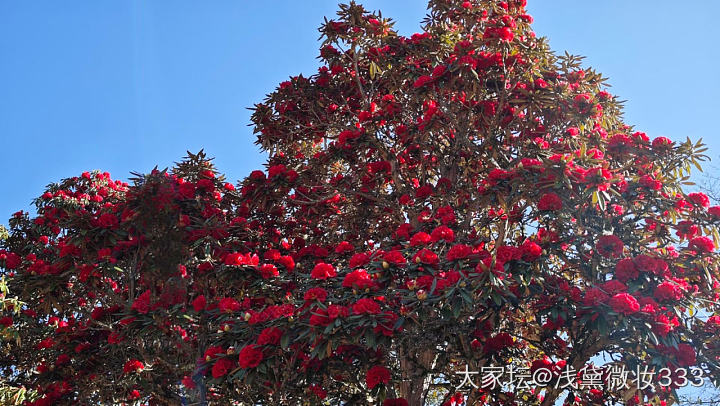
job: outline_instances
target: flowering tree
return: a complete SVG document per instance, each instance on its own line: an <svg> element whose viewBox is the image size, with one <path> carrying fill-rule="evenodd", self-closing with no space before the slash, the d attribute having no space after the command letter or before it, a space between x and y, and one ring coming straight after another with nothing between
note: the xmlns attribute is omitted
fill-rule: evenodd
<svg viewBox="0 0 720 406"><path fill-rule="evenodd" d="M392 22L353 3L339 6L338 18L322 25L321 67L316 75L292 77L254 108L253 120L259 143L269 154L266 171L255 171L236 185L226 183L203 153L190 156L170 170L138 175L126 185L96 171L52 185L35 201L37 216L19 211L10 221L10 234L0 250L0 261L9 291L0 322L6 341L0 366L8 384L33 390L34 405L143 403L158 404L342 404L423 405L433 396L446 405L552 405L561 397L568 404L640 403L676 399L675 389L694 379L681 373L689 367L716 383L720 375L717 257L719 207L710 207L706 195L683 191L691 167L704 159L702 144L649 137L622 122L619 102L605 90L600 74L582 69L578 57L553 55L544 39L534 36L523 0L431 0L423 32L405 38L392 31ZM604 355L605 379L612 369L668 368L667 385L580 387L556 385L568 371L584 371ZM549 372L544 387L467 386L457 371L509 366Z"/></svg>

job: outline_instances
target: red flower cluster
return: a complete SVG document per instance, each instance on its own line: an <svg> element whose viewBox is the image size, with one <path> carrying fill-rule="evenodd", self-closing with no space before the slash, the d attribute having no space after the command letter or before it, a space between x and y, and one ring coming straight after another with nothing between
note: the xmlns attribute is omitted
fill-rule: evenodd
<svg viewBox="0 0 720 406"><path fill-rule="evenodd" d="M538 209L544 211L556 211L562 209L563 205L562 199L558 195L554 193L546 193L539 199L538 204Z"/></svg>
<svg viewBox="0 0 720 406"><path fill-rule="evenodd" d="M389 383L390 379L390 371L386 367L379 365L371 367L367 372L366 377L366 382L367 386L371 389L375 388L379 384L385 384Z"/></svg>
<svg viewBox="0 0 720 406"><path fill-rule="evenodd" d="M310 276L315 279L323 279L334 278L337 274L335 269L332 265L325 263L318 263L313 269Z"/></svg>
<svg viewBox="0 0 720 406"><path fill-rule="evenodd" d="M123 373L128 373L139 372L143 370L144 369L144 365L141 361L134 359L135 360L130 360L126 362L123 368Z"/></svg>
<svg viewBox="0 0 720 406"><path fill-rule="evenodd" d="M257 367L261 363L263 359L263 353L259 346L252 344L244 347L240 350L239 354L239 358L238 365L244 369Z"/></svg>
<svg viewBox="0 0 720 406"><path fill-rule="evenodd" d="M596 244L597 253L604 257L618 257L622 254L624 245L621 239L614 235L602 235L598 240Z"/></svg>
<svg viewBox="0 0 720 406"><path fill-rule="evenodd" d="M617 293L610 299L609 304L614 311L625 315L629 315L637 312L641 309L639 303L636 298L631 295L627 293Z"/></svg>
<svg viewBox="0 0 720 406"><path fill-rule="evenodd" d="M13 371L6 383L38 391L36 404L113 404L134 398L145 403L201 402L201 393L212 403L275 404L285 399L348 404L352 397L376 396L370 403L394 406L423 403L414 390L433 376L456 376L456 365L530 364L533 371L545 366L558 378L566 359L585 359L603 351L615 351L627 359L642 359L657 367L705 363L708 376L720 377L716 363L718 320L684 320L688 306L711 311L720 297L714 237L720 225L720 206L710 207L707 195L683 192L679 169L703 159L701 145L650 137L623 123L620 104L605 88L598 72L581 69L576 59L554 54L533 34L523 0L431 0L426 31L405 37L393 31L391 21L354 4L342 7L336 19L324 23L318 73L291 77L252 110L258 145L269 154L266 165L234 185L226 182L203 153L192 154L169 170L138 175L129 186L100 173L85 173L50 186L35 202L34 215L20 211L10 219L10 236L0 241L0 292L0 329L10 337L0 370ZM577 389L570 404L594 404L622 398L622 392ZM504 394L508 403L556 403L555 392L519 391ZM446 405L466 402L451 382L433 382L447 391ZM670 391L638 391L637 406L647 394L666 401ZM474 393L475 404L497 400L497 393ZM120 354L141 354L153 367L124 357ZM428 368L441 347L445 361ZM115 364L125 373L105 370Z"/></svg>

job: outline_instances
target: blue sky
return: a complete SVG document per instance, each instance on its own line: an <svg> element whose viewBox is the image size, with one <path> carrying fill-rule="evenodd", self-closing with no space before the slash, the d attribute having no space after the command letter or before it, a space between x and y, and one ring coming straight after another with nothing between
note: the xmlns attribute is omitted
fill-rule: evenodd
<svg viewBox="0 0 720 406"><path fill-rule="evenodd" d="M325 16L333 16L337 8L335 1L222 1L204 2L177 0L137 1L26 1L0 0L0 224L18 209L28 209L32 198L39 195L46 184L93 169L107 170L117 179L126 179L131 171L147 172L155 166L165 167L182 158L186 150L197 151L203 147L232 182L262 165L263 157L254 145L247 108L260 100L281 81L297 73L313 74L317 67L317 28ZM697 1L691 8L675 1L651 0L588 2L565 0L528 0L536 32L549 37L553 49L587 56L586 62L610 77L611 91L626 100L626 119L652 136L664 135L676 139L704 137L711 147L711 155L720 157L720 139L716 134L720 87L716 67L720 61L718 48L720 3L712 0ZM375 0L361 3L395 19L402 35L417 32L425 12L425 1Z"/></svg>

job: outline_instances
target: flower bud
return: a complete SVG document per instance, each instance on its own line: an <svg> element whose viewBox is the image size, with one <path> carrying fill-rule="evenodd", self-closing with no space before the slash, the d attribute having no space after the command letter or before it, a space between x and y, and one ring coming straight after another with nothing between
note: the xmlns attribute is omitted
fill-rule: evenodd
<svg viewBox="0 0 720 406"><path fill-rule="evenodd" d="M421 289L417 291L416 295L419 301L420 300L425 300L427 297L427 293L425 292L426 291Z"/></svg>

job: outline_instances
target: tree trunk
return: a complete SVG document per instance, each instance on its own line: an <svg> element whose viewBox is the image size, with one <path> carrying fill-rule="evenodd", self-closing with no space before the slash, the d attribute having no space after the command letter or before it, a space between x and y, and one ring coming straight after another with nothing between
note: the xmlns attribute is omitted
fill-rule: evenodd
<svg viewBox="0 0 720 406"><path fill-rule="evenodd" d="M409 406L424 406L425 397L428 377L424 371L430 370L435 357L435 353L429 350L425 350L418 354L414 360L410 355L400 349L400 364L403 377L402 381L398 386L398 396L405 398L408 402Z"/></svg>

